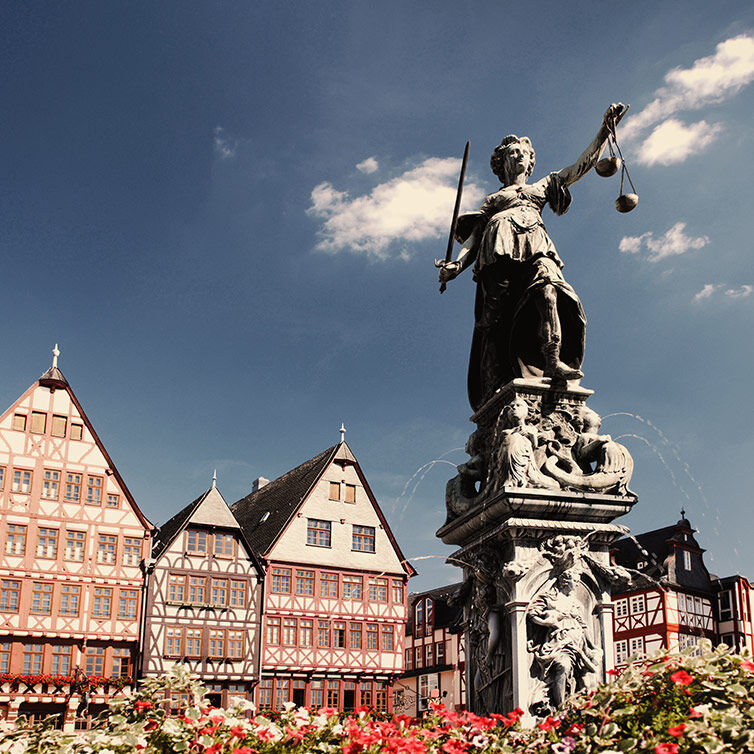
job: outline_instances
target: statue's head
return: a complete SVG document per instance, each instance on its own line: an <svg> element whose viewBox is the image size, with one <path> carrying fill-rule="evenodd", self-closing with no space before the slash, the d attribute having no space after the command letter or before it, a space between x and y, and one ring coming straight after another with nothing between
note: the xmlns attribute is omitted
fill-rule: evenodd
<svg viewBox="0 0 754 754"><path fill-rule="evenodd" d="M526 170L526 176L527 178L532 174L535 163L535 152L533 148L531 140L527 137L519 137L512 134L505 137L497 147L493 151L490 161L491 168L493 172L499 179L502 183L506 184L509 173L507 166L511 153L514 148L528 152L528 166Z"/></svg>
<svg viewBox="0 0 754 754"><path fill-rule="evenodd" d="M528 405L524 399L520 397L516 397L515 399L506 405L503 411L504 413L504 418L507 424L516 425L526 420L528 416L529 409Z"/></svg>
<svg viewBox="0 0 754 754"><path fill-rule="evenodd" d="M558 577L557 582L561 592L567 595L572 593L576 588L580 580L579 576L570 569L566 570Z"/></svg>
<svg viewBox="0 0 754 754"><path fill-rule="evenodd" d="M582 406L579 412L579 417L581 425L581 431L587 433L593 433L598 432L601 426L601 417L593 410L586 406Z"/></svg>

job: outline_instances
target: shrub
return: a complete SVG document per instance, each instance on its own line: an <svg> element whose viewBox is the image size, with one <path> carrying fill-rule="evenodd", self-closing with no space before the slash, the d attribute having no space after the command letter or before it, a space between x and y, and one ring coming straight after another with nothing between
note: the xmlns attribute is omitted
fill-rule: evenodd
<svg viewBox="0 0 754 754"><path fill-rule="evenodd" d="M205 689L180 666L161 678L142 680L137 695L112 702L110 712L101 718L93 730L69 735L42 725L4 724L0 739L0 753L48 752L65 754L186 752L190 754L281 754L285 752L334 752L341 754L462 754L473 751L520 753L530 752L616 754L638 750L659 754L754 752L754 662L721 646L713 650L708 644L697 657L690 653L668 654L634 662L599 689L570 698L556 714L538 722L533 728L521 729L519 709L505 715L477 716L469 712L455 713L436 703L421 721L401 716L381 720L365 708L343 715L331 709L309 710L289 705L276 719L256 712L250 702L239 700L227 710L211 708L204 697ZM165 692L185 694L189 704L179 716L169 717L165 710Z"/></svg>

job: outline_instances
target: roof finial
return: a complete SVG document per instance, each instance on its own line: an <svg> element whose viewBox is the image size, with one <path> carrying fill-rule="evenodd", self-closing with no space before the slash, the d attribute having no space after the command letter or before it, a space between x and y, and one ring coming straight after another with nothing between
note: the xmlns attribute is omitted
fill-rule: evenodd
<svg viewBox="0 0 754 754"><path fill-rule="evenodd" d="M56 369L58 365L58 358L60 354L60 352L58 348L58 344L56 343L53 350L52 351L53 355L52 368Z"/></svg>
<svg viewBox="0 0 754 754"><path fill-rule="evenodd" d="M342 444L345 440L345 437L346 429L343 423L341 423L341 426L339 430L341 436L340 441Z"/></svg>
<svg viewBox="0 0 754 754"><path fill-rule="evenodd" d="M212 483L212 488L215 489L216 487L217 476L217 472L215 468L213 472Z"/></svg>
<svg viewBox="0 0 754 754"><path fill-rule="evenodd" d="M685 514L686 512L684 508L682 506L681 511L681 515L682 519L685 519Z"/></svg>

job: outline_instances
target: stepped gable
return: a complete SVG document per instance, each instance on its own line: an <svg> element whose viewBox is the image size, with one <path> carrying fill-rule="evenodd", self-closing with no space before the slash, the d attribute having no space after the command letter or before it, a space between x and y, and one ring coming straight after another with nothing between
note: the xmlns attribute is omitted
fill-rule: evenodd
<svg viewBox="0 0 754 754"><path fill-rule="evenodd" d="M346 443L341 443L331 447L236 502L231 507L232 512L241 525L244 534L258 556L264 556L269 550L308 494L332 461L339 455L338 450ZM347 455L354 459L349 449Z"/></svg>

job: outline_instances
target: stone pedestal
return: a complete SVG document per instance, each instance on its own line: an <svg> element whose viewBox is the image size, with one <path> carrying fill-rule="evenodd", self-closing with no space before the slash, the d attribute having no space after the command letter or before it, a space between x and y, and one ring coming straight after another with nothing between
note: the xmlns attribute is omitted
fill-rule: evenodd
<svg viewBox="0 0 754 754"><path fill-rule="evenodd" d="M436 533L444 543L460 545L447 561L462 568L465 580L455 599L464 607L467 668L467 704L477 714L509 711L520 706L528 720L550 713L568 694L603 681L613 659L611 586L631 575L609 563L609 546L629 529L611 522L631 509L637 498L627 487L633 465L625 448L597 433L600 418L584 406L592 391L574 386L553 388L546 379L520 380L507 384L471 418L478 425L467 446L471 459L447 485L448 520Z"/></svg>

